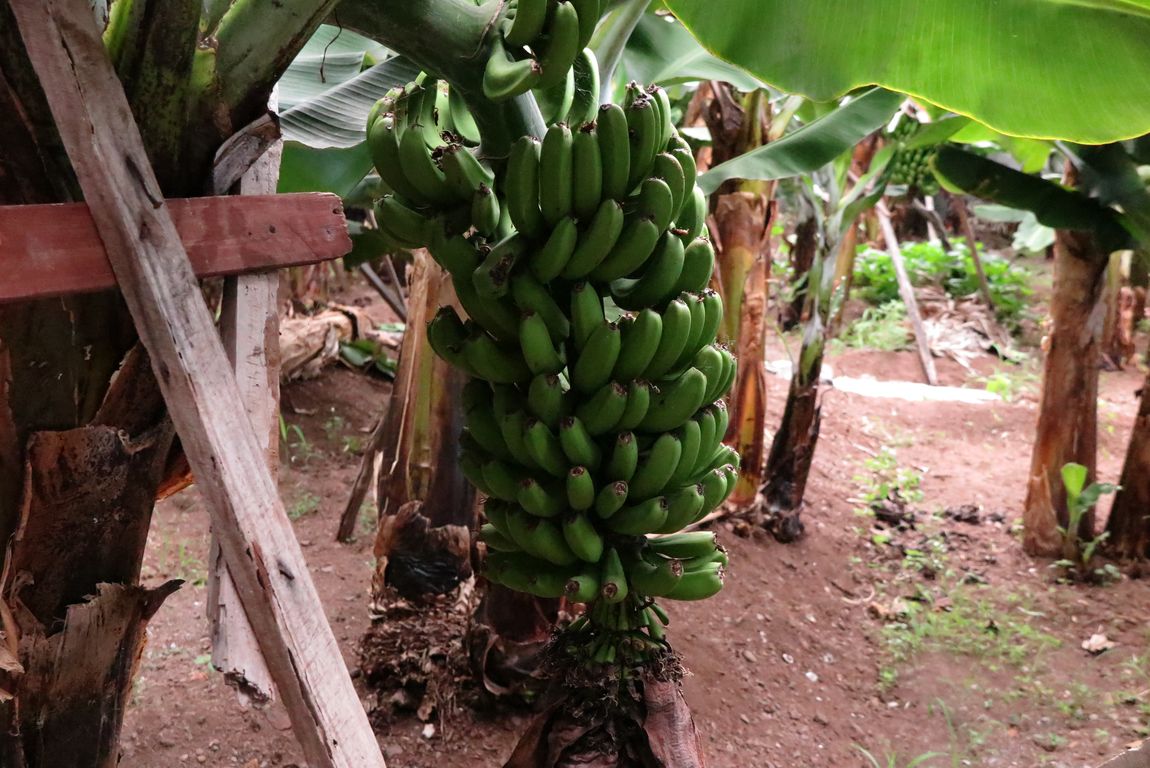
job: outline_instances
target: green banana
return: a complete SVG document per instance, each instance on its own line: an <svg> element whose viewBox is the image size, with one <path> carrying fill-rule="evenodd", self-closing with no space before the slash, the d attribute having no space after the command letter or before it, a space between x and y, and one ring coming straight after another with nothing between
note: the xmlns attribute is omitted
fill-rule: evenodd
<svg viewBox="0 0 1150 768"><path fill-rule="evenodd" d="M575 96L565 121L575 127L594 122L599 109L601 88L599 64L594 53L590 48L584 47L575 60L573 67L573 74L575 85Z"/></svg>
<svg viewBox="0 0 1150 768"><path fill-rule="evenodd" d="M473 144L480 144L481 137L477 126L463 98L455 88L450 88L448 95L448 108L453 129L465 140Z"/></svg>
<svg viewBox="0 0 1150 768"><path fill-rule="evenodd" d="M512 589L543 598L557 598L563 596L567 579L565 574L557 572L549 562L525 552L488 552L484 576L490 580Z"/></svg>
<svg viewBox="0 0 1150 768"><path fill-rule="evenodd" d="M600 17L600 0L569 0L576 11L579 21L579 47L582 49L589 44L593 36Z"/></svg>
<svg viewBox="0 0 1150 768"><path fill-rule="evenodd" d="M689 572L703 570L712 564L717 564L725 568L729 565L729 556L725 548L720 545L716 545L714 549L708 554L684 560L684 571Z"/></svg>
<svg viewBox="0 0 1150 768"><path fill-rule="evenodd" d="M677 585L665 596L669 599L686 601L707 599L718 593L723 588L724 568L718 563L713 563L704 570L685 572Z"/></svg>
<svg viewBox="0 0 1150 768"><path fill-rule="evenodd" d="M626 408L612 429L630 431L637 427L645 418L651 402L651 389L649 383L641 379L633 379L628 386Z"/></svg>
<svg viewBox="0 0 1150 768"><path fill-rule="evenodd" d="M509 512L507 522L510 536L521 549L528 554L553 564L562 566L574 564L578 559L568 546L558 525L552 520L532 515L523 510L515 509Z"/></svg>
<svg viewBox="0 0 1150 768"><path fill-rule="evenodd" d="M539 237L544 232L544 221L539 206L539 169L541 149L541 142L537 138L530 136L522 136L511 146L504 178L504 193L509 214L514 227L523 235L533 238Z"/></svg>
<svg viewBox="0 0 1150 768"><path fill-rule="evenodd" d="M562 271L562 277L569 279L582 279L592 272L612 251L619 239L624 227L625 219L621 203L612 199L606 199L599 205L573 253Z"/></svg>
<svg viewBox="0 0 1150 768"><path fill-rule="evenodd" d="M454 191L460 201L470 201L481 186L493 186L495 179L494 173L484 165L479 160L471 151L459 144L450 144L439 154L439 164L447 183Z"/></svg>
<svg viewBox="0 0 1150 768"><path fill-rule="evenodd" d="M541 36L548 13L549 0L518 0L514 15L505 30L503 36L508 45L519 47L531 45Z"/></svg>
<svg viewBox="0 0 1150 768"><path fill-rule="evenodd" d="M622 327L621 346L621 353L612 374L613 378L620 381L628 381L640 377L649 365L655 354L662 332L662 317L652 309L644 308L636 315L633 321Z"/></svg>
<svg viewBox="0 0 1150 768"><path fill-rule="evenodd" d="M616 305L624 309L637 310L646 307L663 305L676 294L675 288L682 271L684 260L684 248L680 239L669 231L664 233L656 248L653 256L648 262L641 277L633 279L627 278L620 278L611 282L611 292Z"/></svg>
<svg viewBox="0 0 1150 768"><path fill-rule="evenodd" d="M648 538L648 548L664 557L687 560L700 557L708 557L718 549L717 535L711 531L695 531Z"/></svg>
<svg viewBox="0 0 1150 768"><path fill-rule="evenodd" d="M562 420L560 427L559 438L562 449L568 460L574 465L579 465L587 467L593 470L597 469L602 459L602 451L595 443L591 435L577 417L571 416Z"/></svg>
<svg viewBox="0 0 1150 768"><path fill-rule="evenodd" d="M724 357L716 345L707 345L700 350L693 359L691 364L703 373L709 383L704 398L704 402L712 402L717 398L715 394L725 381L727 369Z"/></svg>
<svg viewBox="0 0 1150 768"><path fill-rule="evenodd" d="M489 456L505 461L513 459L513 454L509 451L496 418L489 405L468 409L465 413L465 423L470 435L477 445Z"/></svg>
<svg viewBox="0 0 1150 768"><path fill-rule="evenodd" d="M691 330L691 314L688 305L679 298L670 302L662 314L662 327L658 345L650 363L643 372L643 377L651 381L658 381L671 369L682 354Z"/></svg>
<svg viewBox="0 0 1150 768"><path fill-rule="evenodd" d="M575 74L573 68L568 70L564 79L552 88L534 90L534 96L545 124L551 124L564 121L574 103L577 88Z"/></svg>
<svg viewBox="0 0 1150 768"><path fill-rule="evenodd" d="M478 377L494 383L515 383L527 381L531 376L531 372L519 352L500 345L486 333L480 332L468 337L463 347L464 358Z"/></svg>
<svg viewBox="0 0 1150 768"><path fill-rule="evenodd" d="M573 137L570 129L564 122L550 126L543 140L540 154L538 199L543 218L547 225L554 227L562 219L572 214L573 196Z"/></svg>
<svg viewBox="0 0 1150 768"><path fill-rule="evenodd" d="M452 282L456 295L461 305L470 317L494 335L501 342L517 341L519 321L518 314L510 304L499 300L481 299L475 287L472 273L452 273Z"/></svg>
<svg viewBox="0 0 1150 768"><path fill-rule="evenodd" d="M571 306L572 338L576 352L581 353L595 330L601 327L605 322L603 301L595 287L589 282L583 282L575 285L571 291Z"/></svg>
<svg viewBox="0 0 1150 768"><path fill-rule="evenodd" d="M652 218L646 217L633 219L625 225L610 254L589 274L593 280L608 282L626 276L640 268L648 261L663 232Z"/></svg>
<svg viewBox="0 0 1150 768"><path fill-rule="evenodd" d="M543 422L551 429L556 429L565 412L565 402L561 383L557 375L537 375L532 380L527 391L527 407L531 415Z"/></svg>
<svg viewBox="0 0 1150 768"><path fill-rule="evenodd" d="M656 153L668 146L672 138L676 133L673 120L670 98L666 90L657 85L650 85L647 90L647 94L652 98L657 109L659 134L656 149Z"/></svg>
<svg viewBox="0 0 1150 768"><path fill-rule="evenodd" d="M570 373L572 389L588 395L598 390L608 382L619 355L621 347L620 331L617 324L605 321L591 333L579 355Z"/></svg>
<svg viewBox="0 0 1150 768"><path fill-rule="evenodd" d="M685 293L678 296L686 304L691 314L691 325L683 352L672 367L672 371L680 371L692 361L704 344L702 339L705 328L706 316L706 306L701 294Z"/></svg>
<svg viewBox="0 0 1150 768"><path fill-rule="evenodd" d="M598 144L595 123L586 123L573 135L572 168L573 179L572 206L575 216L581 220L591 220L603 203L602 186L602 176L603 172L600 149Z"/></svg>
<svg viewBox="0 0 1150 768"><path fill-rule="evenodd" d="M480 540L484 542L489 549L500 552L516 552L520 551L518 546L508 537L503 534L493 525L489 523L485 523L480 527L479 534Z"/></svg>
<svg viewBox="0 0 1150 768"><path fill-rule="evenodd" d="M523 358L533 375L548 374L556 374L563 370L565 364L560 352L553 343L546 324L540 315L530 311L524 313L520 326L520 342Z"/></svg>
<svg viewBox="0 0 1150 768"><path fill-rule="evenodd" d="M608 548L602 561L600 598L607 604L617 604L623 602L629 594L629 589L624 568L618 551L614 548Z"/></svg>
<svg viewBox="0 0 1150 768"><path fill-rule="evenodd" d="M569 216L561 219L554 227L542 248L533 255L528 264L532 274L542 283L548 283L557 278L567 265L576 249L579 239L578 227L575 219Z"/></svg>
<svg viewBox="0 0 1150 768"><path fill-rule="evenodd" d="M555 86L562 82L571 68L580 49L580 25L577 11L571 3L565 0L561 0L552 13L545 31L547 40L539 59L542 75L536 88L547 88Z"/></svg>
<svg viewBox="0 0 1150 768"><path fill-rule="evenodd" d="M665 497L654 497L635 505L625 506L609 518L606 524L609 530L617 534L638 536L657 531L665 523L668 513L668 506Z"/></svg>
<svg viewBox="0 0 1150 768"><path fill-rule="evenodd" d="M626 502L628 494L628 484L624 481L616 481L603 487L596 496L595 505L595 510L600 519L608 519L620 510Z"/></svg>
<svg viewBox="0 0 1150 768"><path fill-rule="evenodd" d="M511 291L514 301L521 311L531 311L539 315L546 324L552 340L557 345L567 339L571 331L571 324L563 310L555 300L545 286L530 274L521 273L511 276Z"/></svg>
<svg viewBox="0 0 1150 768"><path fill-rule="evenodd" d="M707 231L708 201L705 194L700 187L696 186L691 192L689 198L684 204L675 223L680 237L686 242L690 242L699 237L704 236Z"/></svg>
<svg viewBox="0 0 1150 768"><path fill-rule="evenodd" d="M679 437L682 448L679 462L668 480L668 486L672 487L684 483L694 474L702 445L702 430L698 413L696 417L685 422L679 430Z"/></svg>
<svg viewBox="0 0 1150 768"><path fill-rule="evenodd" d="M684 480L689 480L698 476L704 457L708 458L712 456L723 435L716 435L716 414L717 410L713 405L709 405L699 411L693 420L699 427L700 434L699 447L696 453L695 462L690 471Z"/></svg>
<svg viewBox="0 0 1150 768"><path fill-rule="evenodd" d="M443 307L428 324L427 333L428 342L436 354L451 364L469 374L474 374L474 370L467 361L463 351L467 336L467 332L462 321L452 307Z"/></svg>
<svg viewBox="0 0 1150 768"><path fill-rule="evenodd" d="M492 47L483 73L482 86L484 95L493 102L505 101L525 93L542 85L543 69L540 62L532 58L518 60L508 51L499 37L495 36L492 40Z"/></svg>
<svg viewBox="0 0 1150 768"><path fill-rule="evenodd" d="M575 415L579 418L589 434L596 437L617 429L620 422L626 412L629 401L628 389L618 382L609 382L588 398L584 399L575 409Z"/></svg>
<svg viewBox="0 0 1150 768"><path fill-rule="evenodd" d="M509 531L508 518L510 511L514 509L514 505L491 498L487 498L483 504L483 515L486 520L497 528L506 538L511 538Z"/></svg>
<svg viewBox="0 0 1150 768"><path fill-rule="evenodd" d="M557 516L563 509L563 505L551 488L545 487L533 478L527 477L516 484L514 498L509 500L517 501L520 506L529 513L537 517L550 518Z"/></svg>
<svg viewBox="0 0 1150 768"><path fill-rule="evenodd" d="M628 201L629 208L634 210L638 215L652 218L660 230L664 230L669 227L675 211L673 193L667 181L661 178L650 177L643 180L636 195Z"/></svg>
<svg viewBox="0 0 1150 768"><path fill-rule="evenodd" d="M671 154L678 160L683 171L685 180L684 195L684 203L688 202L686 196L691 194L697 183L697 165L693 150L690 145L677 131L673 131L667 150Z"/></svg>
<svg viewBox="0 0 1150 768"><path fill-rule="evenodd" d="M725 472L720 468L716 468L707 472L701 479L699 484L702 488L703 500L699 513L700 517L709 513L720 505L726 497L728 482Z"/></svg>
<svg viewBox="0 0 1150 768"><path fill-rule="evenodd" d="M730 412L723 401L720 400L713 403L712 406L715 410L716 418L716 441L724 440L729 427Z"/></svg>
<svg viewBox="0 0 1150 768"><path fill-rule="evenodd" d="M629 498L633 501L641 501L661 494L678 465L682 455L682 445L680 440L673 432L666 432L657 438L645 457L641 458L635 473L629 482Z"/></svg>
<svg viewBox="0 0 1150 768"><path fill-rule="evenodd" d="M380 198L375 205L375 214L377 223L381 230L402 246L409 248L423 247L433 240L435 229L433 220L413 208L393 193Z"/></svg>
<svg viewBox="0 0 1150 768"><path fill-rule="evenodd" d="M519 487L521 479L512 467L496 459L493 459L483 464L482 471L485 482L491 492L491 496L504 501L516 501L518 497Z"/></svg>
<svg viewBox="0 0 1150 768"><path fill-rule="evenodd" d="M480 253L470 239L463 235L447 236L443 229L437 226L428 246L428 251L438 264L453 275L461 274L469 276L480 264Z"/></svg>
<svg viewBox="0 0 1150 768"><path fill-rule="evenodd" d="M662 527L656 530L660 533L674 533L693 522L697 519L705 501L704 488L700 485L688 485L667 496L668 508L667 517Z"/></svg>
<svg viewBox="0 0 1150 768"><path fill-rule="evenodd" d="M707 290L702 293L705 312L704 326L698 343L705 344L711 343L715 340L723 315L723 301L721 295L713 290Z"/></svg>
<svg viewBox="0 0 1150 768"><path fill-rule="evenodd" d="M716 383L714 387L708 390L708 394L712 400L717 400L726 396L731 392L736 380L737 372L737 362L731 352L723 346L719 350L723 363L724 370L722 380Z"/></svg>
<svg viewBox="0 0 1150 768"><path fill-rule="evenodd" d="M600 579L598 574L590 571L585 571L569 578L565 586L565 598L574 603L589 603L599 596L601 587Z"/></svg>
<svg viewBox="0 0 1150 768"><path fill-rule="evenodd" d="M562 529L566 542L571 550L580 559L589 563L598 563L603 556L604 542L602 535L598 532L587 514L583 512L576 512L564 518Z"/></svg>
<svg viewBox="0 0 1150 768"><path fill-rule="evenodd" d="M493 248L473 274L474 287L482 298L500 298L506 295L510 287L511 272L527 250L527 241L517 233L502 240Z"/></svg>
<svg viewBox="0 0 1150 768"><path fill-rule="evenodd" d="M479 458L477 454L466 450L461 452L459 458L460 468L465 478L482 494L490 498L492 496L491 491L487 486L482 473L482 467Z"/></svg>
<svg viewBox="0 0 1150 768"><path fill-rule="evenodd" d="M568 473L566 483L566 489L568 505L574 510L581 511L589 509L595 504L595 488L594 481L590 472L586 467L575 466Z"/></svg>
<svg viewBox="0 0 1150 768"><path fill-rule="evenodd" d="M569 465L558 438L543 422L533 419L526 421L524 435L524 444L528 454L534 462L546 472L554 477L561 478L565 477L569 469Z"/></svg>
<svg viewBox="0 0 1150 768"><path fill-rule="evenodd" d="M660 383L659 390L653 397L647 416L637 429L643 432L665 432L676 429L693 416L696 411L703 405L708 383L704 374L692 366L677 379Z"/></svg>
<svg viewBox="0 0 1150 768"><path fill-rule="evenodd" d="M627 116L623 109L617 104L606 104L599 108L597 120L597 137L601 155L603 197L620 201L625 198L634 185L629 183L631 159L629 131Z"/></svg>
<svg viewBox="0 0 1150 768"><path fill-rule="evenodd" d="M683 269L674 288L676 292L701 292L707 289L714 269L715 255L713 247L709 241L703 238L696 238L685 247Z"/></svg>
<svg viewBox="0 0 1150 768"><path fill-rule="evenodd" d="M470 222L477 232L484 237L494 237L498 231L502 212L499 198L487 184L481 184L476 190L472 196L470 212Z"/></svg>
<svg viewBox="0 0 1150 768"><path fill-rule="evenodd" d="M632 432L623 432L618 435L613 446L611 456L604 470L605 476L612 481L630 482L637 468L639 455L638 442Z"/></svg>
<svg viewBox="0 0 1150 768"><path fill-rule="evenodd" d="M408 181L400 166L399 151L400 132L394 115L381 115L370 127L367 132L369 148L374 166L382 179L394 192L408 199L422 204L426 203L415 186Z"/></svg>
<svg viewBox="0 0 1150 768"><path fill-rule="evenodd" d="M663 597L676 587L683 574L683 565L679 560L663 558L653 558L654 562L641 558L629 563L628 576L631 588L637 593L649 597Z"/></svg>
<svg viewBox="0 0 1150 768"><path fill-rule="evenodd" d="M504 440L507 450L518 464L528 468L536 468L540 466L532 457L526 446L526 429L527 417L523 411L514 410L501 415L497 413L496 417L500 428L500 433Z"/></svg>
<svg viewBox="0 0 1150 768"><path fill-rule="evenodd" d="M438 206L447 206L454 202L456 195L449 185L443 172L432 157L426 138L426 129L410 124L400 139L399 148L399 159L401 171L408 180L429 203Z"/></svg>
<svg viewBox="0 0 1150 768"><path fill-rule="evenodd" d="M672 196L671 220L675 219L681 210L688 193L684 171L677 158L669 152L663 152L656 156L652 170L655 177L660 178L666 183Z"/></svg>
<svg viewBox="0 0 1150 768"><path fill-rule="evenodd" d="M724 467L729 464L737 468L740 462L740 457L737 450L729 446L721 444L710 458L702 469L705 472Z"/></svg>
<svg viewBox="0 0 1150 768"><path fill-rule="evenodd" d="M628 125L630 133L630 166L628 180L629 187L633 188L649 175L655 156L660 149L658 143L661 133L658 123L659 117L658 110L652 99L644 94L635 99L626 110Z"/></svg>

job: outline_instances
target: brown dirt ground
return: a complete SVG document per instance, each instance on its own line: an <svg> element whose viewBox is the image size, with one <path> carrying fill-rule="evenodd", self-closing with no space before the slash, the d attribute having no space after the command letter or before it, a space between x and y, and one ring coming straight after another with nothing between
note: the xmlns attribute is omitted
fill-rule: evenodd
<svg viewBox="0 0 1150 768"><path fill-rule="evenodd" d="M1058 584L1050 564L1023 556L1016 533L1036 412L1034 377L1014 373L1020 398L982 406L873 399L829 390L824 398L824 425L808 493L807 536L795 545L780 545L764 535L736 536L730 523L719 526L733 561L728 586L716 599L674 606L670 637L693 673L683 684L712 768L869 766L859 749L871 751L879 765L901 768L925 751L943 753L925 766L1092 766L1150 730L1150 582L1127 577L1106 587ZM159 505L149 545L145 583L180 577L188 582L155 617L124 733L124 768L160 768L199 765L254 767L301 765L282 710L244 708L209 665L203 584L208 538L207 516L195 488ZM371 556L369 518L361 521L360 538L349 547L332 542L335 526L387 384L335 367L318 380L290 385L285 391L285 419L298 428L285 452L280 484L333 627L350 665L366 627ZM500 765L528 720L526 712L497 716L460 710L437 725L433 736L414 718L393 723L378 734L392 768L471 768ZM873 481L873 465L885 446L897 456L897 467L922 480L917 530L892 532L859 512L859 497ZM1133 420L1140 372L1103 373L1099 460L1102 480L1116 480ZM835 373L915 381L920 375L914 354L845 351L829 357ZM979 505L984 522L977 525L947 520L940 511L966 504ZM944 384L980 386L966 371L948 361L939 361ZM769 424L778 423L787 383L771 377ZM1080 645L1097 632L1117 643L1113 650L1091 657ZM976 363L983 375L1009 366L984 358Z"/></svg>

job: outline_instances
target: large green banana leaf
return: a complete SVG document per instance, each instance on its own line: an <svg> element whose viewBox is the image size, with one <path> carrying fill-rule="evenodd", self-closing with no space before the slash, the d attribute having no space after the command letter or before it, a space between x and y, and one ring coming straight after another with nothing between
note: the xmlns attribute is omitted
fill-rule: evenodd
<svg viewBox="0 0 1150 768"><path fill-rule="evenodd" d="M824 166L848 150L868 135L886 124L893 116L903 99L902 95L875 87L846 104L779 139L719 165L700 176L699 183L706 193L711 193L729 179L774 180L812 172Z"/></svg>
<svg viewBox="0 0 1150 768"><path fill-rule="evenodd" d="M975 119L1009 135L1090 143L1106 143L1150 132L1150 0L666 0L667 5L709 51L783 90L825 102L859 86L874 84L905 93Z"/></svg>

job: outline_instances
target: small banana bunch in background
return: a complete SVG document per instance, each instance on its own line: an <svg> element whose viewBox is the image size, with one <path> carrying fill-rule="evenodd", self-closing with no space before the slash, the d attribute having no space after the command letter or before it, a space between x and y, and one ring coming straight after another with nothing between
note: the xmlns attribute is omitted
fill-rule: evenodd
<svg viewBox="0 0 1150 768"><path fill-rule="evenodd" d="M904 185L910 190L915 190L926 195L933 195L940 189L937 180L929 165L936 150L935 147L916 147L908 146L920 129L920 123L904 115L890 137L897 149L891 161L891 183L899 185Z"/></svg>
<svg viewBox="0 0 1150 768"><path fill-rule="evenodd" d="M582 113L575 122L554 121L542 138L523 136L495 168L480 160L466 140L437 118L457 125L465 121L447 106L429 109L427 77L380 106L368 131L381 176L393 191L378 204L379 226L398 240L424 246L450 274L466 321L451 307L442 308L426 329L435 353L473 377L464 392L461 468L486 499L481 537L488 549L486 576L515 590L589 604L565 635L571 652L599 663L640 663L662 646L667 616L655 599L697 600L715 595L722 587L728 557L710 532L681 533L725 501L737 481L738 454L722 444L729 418L721 399L735 382L736 364L730 351L714 342L724 313L720 295L708 289L716 255L704 232L708 202L697 184L693 152L674 127L668 95L660 88L628 85L623 103L598 106L598 82L588 82L590 94L559 111ZM515 40L558 34L566 14L577 20L587 3L520 2L504 38ZM526 6L547 11L516 32ZM548 46L532 68L546 68ZM589 52L575 56L598 70Z"/></svg>

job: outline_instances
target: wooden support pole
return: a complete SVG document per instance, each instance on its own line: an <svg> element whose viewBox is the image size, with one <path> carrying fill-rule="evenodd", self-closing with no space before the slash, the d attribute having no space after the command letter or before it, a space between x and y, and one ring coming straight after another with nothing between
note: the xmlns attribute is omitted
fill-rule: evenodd
<svg viewBox="0 0 1150 768"><path fill-rule="evenodd" d="M23 39L104 244L119 285L150 358L173 420L207 503L224 558L308 762L314 768L384 768L384 760L354 688L266 462L266 455L243 407L236 380L149 162L123 90L110 64L86 0L9 0Z"/></svg>
<svg viewBox="0 0 1150 768"><path fill-rule="evenodd" d="M901 296L912 324L921 363L928 383L933 386L938 384L937 373L911 282L908 275L896 234L891 223L890 214L884 203L880 202L876 208L876 212L887 248L894 266Z"/></svg>
<svg viewBox="0 0 1150 768"><path fill-rule="evenodd" d="M988 309L994 310L994 304L989 285L977 246L978 241L976 237L965 200L960 195L953 195L951 200L960 221L960 225L978 278L980 294Z"/></svg>

